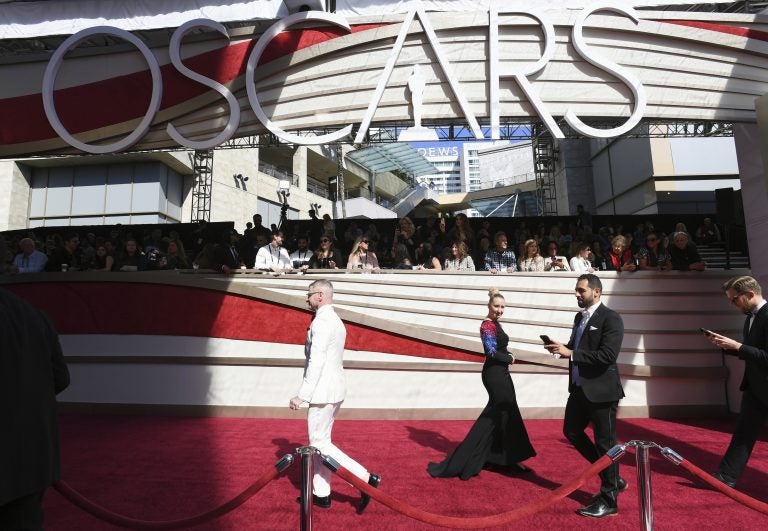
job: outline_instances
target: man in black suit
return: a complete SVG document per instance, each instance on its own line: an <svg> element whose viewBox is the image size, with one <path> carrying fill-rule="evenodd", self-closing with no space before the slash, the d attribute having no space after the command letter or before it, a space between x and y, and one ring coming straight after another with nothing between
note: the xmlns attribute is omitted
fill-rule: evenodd
<svg viewBox="0 0 768 531"><path fill-rule="evenodd" d="M591 464L596 461L616 444L616 417L618 402L624 395L616 363L623 339L624 331L623 322L619 314L601 303L602 284L599 278L591 273L579 276L575 289L577 304L583 310L576 315L570 339L566 345L555 341L545 346L552 354L569 358L569 397L566 407L564 422L564 435ZM597 518L616 515L618 511L617 502L619 491L626 489L627 483L619 477L618 464L614 463L600 473L601 489L589 504L576 511L583 516ZM591 421L593 426L594 444L584 431Z"/></svg>
<svg viewBox="0 0 768 531"><path fill-rule="evenodd" d="M214 269L229 275L234 270L239 269L242 263L237 247L239 238L238 233L233 229L229 229L224 232L222 241L214 250Z"/></svg>
<svg viewBox="0 0 768 531"><path fill-rule="evenodd" d="M44 314L8 291L0 288L0 423L3 427L0 443L0 530L43 530L42 498L46 488L59 479L60 467L58 429L56 414L56 395L69 385L69 376L56 333Z"/></svg>
<svg viewBox="0 0 768 531"><path fill-rule="evenodd" d="M709 331L707 336L714 345L723 349L726 354L737 356L745 362L745 371L740 388L743 392L741 406L735 430L730 444L717 470L712 476L731 487L735 487L737 481L746 466L747 462L762 429L768 419L768 307L762 295L761 285L751 276L738 276L730 279L723 284L722 288L731 303L741 312L747 315L744 326L743 343Z"/></svg>

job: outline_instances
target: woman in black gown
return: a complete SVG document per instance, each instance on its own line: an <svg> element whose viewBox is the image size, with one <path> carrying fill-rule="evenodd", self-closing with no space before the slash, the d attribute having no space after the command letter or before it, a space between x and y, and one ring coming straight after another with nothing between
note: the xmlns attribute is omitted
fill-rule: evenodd
<svg viewBox="0 0 768 531"><path fill-rule="evenodd" d="M510 472L526 472L531 470L520 462L536 455L530 441L517 404L514 386L507 367L515 358L507 351L508 337L498 322L504 311L506 301L496 288L492 288L489 292L488 315L481 325L480 332L486 359L482 372L482 382L489 395L488 404L458 447L442 463L429 463L427 469L432 477L459 477L464 480L478 474L484 467Z"/></svg>

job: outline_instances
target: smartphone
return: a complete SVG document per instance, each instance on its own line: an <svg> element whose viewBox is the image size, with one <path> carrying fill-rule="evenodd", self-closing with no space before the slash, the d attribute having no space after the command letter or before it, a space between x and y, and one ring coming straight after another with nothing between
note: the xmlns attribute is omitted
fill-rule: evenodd
<svg viewBox="0 0 768 531"><path fill-rule="evenodd" d="M549 345L547 344L551 344L554 342L547 336L549 335L540 335L540 337L544 344Z"/></svg>
<svg viewBox="0 0 768 531"><path fill-rule="evenodd" d="M699 329L703 334L708 335L713 335L713 333L712 331L702 327L702 328Z"/></svg>

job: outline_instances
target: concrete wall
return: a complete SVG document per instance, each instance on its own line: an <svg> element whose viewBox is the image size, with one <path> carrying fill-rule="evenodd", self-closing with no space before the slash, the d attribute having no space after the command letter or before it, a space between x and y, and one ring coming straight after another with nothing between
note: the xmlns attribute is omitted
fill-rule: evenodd
<svg viewBox="0 0 768 531"><path fill-rule="evenodd" d="M22 229L27 227L29 198L29 182L27 177L15 161L2 160L0 164L0 231Z"/></svg>

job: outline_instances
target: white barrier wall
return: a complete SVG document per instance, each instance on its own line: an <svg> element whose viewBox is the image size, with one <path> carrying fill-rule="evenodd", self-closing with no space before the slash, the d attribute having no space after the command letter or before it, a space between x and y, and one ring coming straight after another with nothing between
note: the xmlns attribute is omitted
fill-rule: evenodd
<svg viewBox="0 0 768 531"><path fill-rule="evenodd" d="M541 346L539 333L567 341L577 306L573 292L577 275L569 273L520 273L505 275L387 271L380 274L329 273L275 276L258 274L218 275L164 273L35 275L34 282L7 286L35 301L55 300L64 349L73 375L73 384L60 398L73 409L251 416L294 416L285 405L299 387L304 359L301 342L311 316L304 310L307 285L316 278L331 278L335 287L335 306L349 328L345 363L349 393L343 412L349 418L473 418L488 400L480 379L482 360L478 328L486 312L488 286L499 287L508 301L503 323L518 361L511 369L521 408L526 417L561 417L567 397L567 362L550 357ZM675 416L716 415L726 412L726 371L722 356L697 330L702 326L738 337L742 322L719 289L727 277L747 271L709 271L701 273L602 273L605 304L619 311L625 322L625 337L618 361L627 396L620 405L622 416ZM140 291L150 289L167 298L181 292L187 305L166 325L152 316L154 302L124 303L117 314L123 325L108 324L109 308L82 309L94 301L92 289ZM180 336L177 322L195 318L195 299L221 295L220 308L205 308L216 320L207 336L197 329ZM66 313L85 316L113 332L95 333ZM151 324L123 326L133 318L140 324L142 314L150 314ZM253 332L261 335L240 339Z"/></svg>

